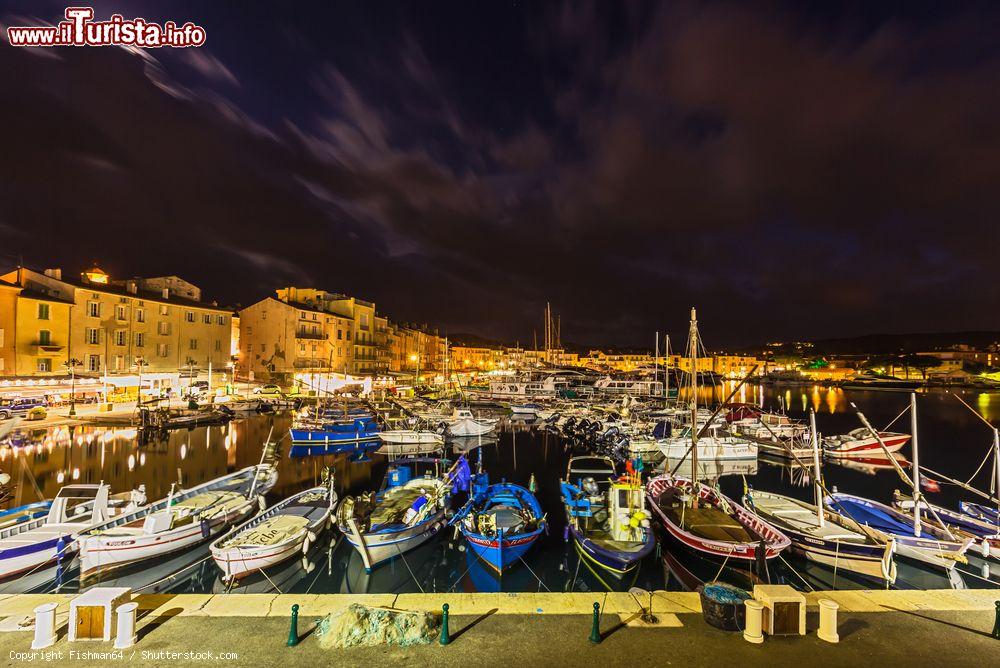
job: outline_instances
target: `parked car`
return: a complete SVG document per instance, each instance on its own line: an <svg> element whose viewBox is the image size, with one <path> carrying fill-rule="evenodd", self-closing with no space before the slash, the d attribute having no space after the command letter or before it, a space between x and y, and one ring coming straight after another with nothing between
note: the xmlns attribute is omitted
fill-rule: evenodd
<svg viewBox="0 0 1000 668"><path fill-rule="evenodd" d="M266 384L255 388L254 387L253 394L279 396L283 394L279 386L272 384Z"/></svg>
<svg viewBox="0 0 1000 668"><path fill-rule="evenodd" d="M0 400L0 420L5 420L16 416L23 417L27 417L29 412L36 408L45 408L46 404L42 398L21 397L17 398Z"/></svg>

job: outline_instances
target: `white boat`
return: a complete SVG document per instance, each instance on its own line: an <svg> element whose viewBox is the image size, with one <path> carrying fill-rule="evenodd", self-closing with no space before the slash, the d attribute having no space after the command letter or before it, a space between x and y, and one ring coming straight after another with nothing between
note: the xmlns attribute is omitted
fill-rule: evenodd
<svg viewBox="0 0 1000 668"><path fill-rule="evenodd" d="M846 434L830 436L822 438L822 444L825 454L832 457L841 457L883 455L886 450L891 453L899 451L912 438L909 434L889 432L880 432L877 439L868 428L858 428ZM880 444L879 438L885 446L885 451Z"/></svg>
<svg viewBox="0 0 1000 668"><path fill-rule="evenodd" d="M419 546L435 535L447 522L448 505L457 471L464 470L463 477L467 480L470 472L463 456L456 465L446 472L447 460L439 458L416 458L400 460L390 465L381 489L377 492L344 499L337 513L337 524L347 540L360 554L367 573L380 564Z"/></svg>
<svg viewBox="0 0 1000 668"><path fill-rule="evenodd" d="M314 487L287 498L213 542L210 548L212 557L223 573L223 580L234 580L275 565L295 556L307 554L312 544L332 525L331 516L338 499L331 476L327 485Z"/></svg>
<svg viewBox="0 0 1000 668"><path fill-rule="evenodd" d="M93 484L67 485L60 489L44 517L18 523L0 531L0 579L32 572L52 562L66 560L77 551L76 533L107 521L114 513L107 483ZM129 511L132 506L126 505L122 512Z"/></svg>
<svg viewBox="0 0 1000 668"><path fill-rule="evenodd" d="M83 531L78 535L81 577L87 577L186 549L223 533L234 525L245 520L263 507L263 497L277 481L277 470L270 465L260 464L224 476L187 490L174 491L166 498Z"/></svg>
<svg viewBox="0 0 1000 668"><path fill-rule="evenodd" d="M756 460L758 453L757 444L744 438L718 434L715 429L710 429L708 434L699 436L697 440L697 460ZM658 445L661 452L668 459L682 459L688 456L692 448L692 436L690 427L685 427L680 430L679 435L659 440Z"/></svg>
<svg viewBox="0 0 1000 668"><path fill-rule="evenodd" d="M665 387L661 381L620 379L614 379L609 376L595 381L594 388L595 393L612 394L623 394L635 396L662 397Z"/></svg>
<svg viewBox="0 0 1000 668"><path fill-rule="evenodd" d="M527 403L513 404L510 405L511 414L525 416L537 416L539 412L545 408L542 404L531 402Z"/></svg>
<svg viewBox="0 0 1000 668"><path fill-rule="evenodd" d="M549 398L556 397L560 388L554 376L550 376L540 381L494 381L490 383L489 390L485 394L486 398L501 399L527 400L535 398Z"/></svg>
<svg viewBox="0 0 1000 668"><path fill-rule="evenodd" d="M446 433L450 436L464 437L467 436L478 436L493 432L496 428L498 420L483 418L476 418L470 410L466 409L455 409L450 420L447 424Z"/></svg>
<svg viewBox="0 0 1000 668"><path fill-rule="evenodd" d="M401 429L395 430L380 431L378 435L379 439L385 444L408 445L443 445L444 439L439 433L427 430Z"/></svg>

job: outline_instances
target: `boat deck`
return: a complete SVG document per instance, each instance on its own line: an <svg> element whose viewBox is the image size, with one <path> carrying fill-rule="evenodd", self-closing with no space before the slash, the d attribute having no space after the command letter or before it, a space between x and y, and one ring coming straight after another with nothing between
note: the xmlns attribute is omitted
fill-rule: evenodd
<svg viewBox="0 0 1000 668"><path fill-rule="evenodd" d="M754 497L754 506L760 513L768 515L774 518L776 522L786 525L793 529L817 538L827 540L867 542L866 537L858 533L849 530L835 523L829 522L820 527L815 511L790 499L755 493Z"/></svg>
<svg viewBox="0 0 1000 668"><path fill-rule="evenodd" d="M661 506L661 509L673 523L689 533L707 540L744 543L759 540L759 536L754 535L735 519L728 514L713 506L700 506L695 509L679 504L675 506Z"/></svg>
<svg viewBox="0 0 1000 668"><path fill-rule="evenodd" d="M261 546L267 546L280 544L303 533L307 527L318 521L329 510L329 501L325 493L316 492L304 495L291 504L281 509L279 513L265 519L220 544L221 548Z"/></svg>

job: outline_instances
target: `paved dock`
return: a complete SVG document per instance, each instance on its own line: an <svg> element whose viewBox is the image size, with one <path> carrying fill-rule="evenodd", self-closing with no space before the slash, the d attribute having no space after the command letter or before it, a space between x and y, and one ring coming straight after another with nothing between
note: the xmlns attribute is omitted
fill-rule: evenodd
<svg viewBox="0 0 1000 668"><path fill-rule="evenodd" d="M46 654L30 652L31 631L0 631L0 654L10 666L27 662L77 666L86 651L94 661L183 666L216 663L235 666L335 664L339 666L404 665L464 666L511 661L541 665L703 665L734 661L744 666L785 665L806 662L825 666L898 665L919 666L995 666L1000 642L990 636L994 621L994 603L1000 596L995 590L940 591L844 591L807 594L809 635L769 638L761 645L749 645L740 635L721 632L703 623L697 594L656 591L652 597L654 624L643 623L641 613L649 598L625 593L591 594L535 594L267 595L140 595L139 643L118 655L99 654L112 651L111 642L68 642L64 635L70 595L13 595L0 597L0 627L9 628L43 602L59 602L60 640ZM452 642L449 646L379 647L323 650L311 631L321 617L353 603L438 612L445 601L450 605ZM816 638L818 599L829 598L840 604L840 644L831 645ZM287 648L291 604L300 605L300 645ZM589 642L593 602L602 605L600 644Z"/></svg>

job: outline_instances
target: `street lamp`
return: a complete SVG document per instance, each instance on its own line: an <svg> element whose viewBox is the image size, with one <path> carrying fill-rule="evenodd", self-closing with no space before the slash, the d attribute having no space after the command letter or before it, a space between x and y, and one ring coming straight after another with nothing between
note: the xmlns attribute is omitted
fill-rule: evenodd
<svg viewBox="0 0 1000 668"><path fill-rule="evenodd" d="M71 418L76 416L75 403L75 368L82 365L82 362L76 358L70 358L62 364L69 369L71 377L71 406L68 414Z"/></svg>
<svg viewBox="0 0 1000 668"><path fill-rule="evenodd" d="M142 370L144 366L148 366L150 364L141 356L137 356L134 361L134 365L137 369L138 374L137 391L137 408L141 403L141 394Z"/></svg>

